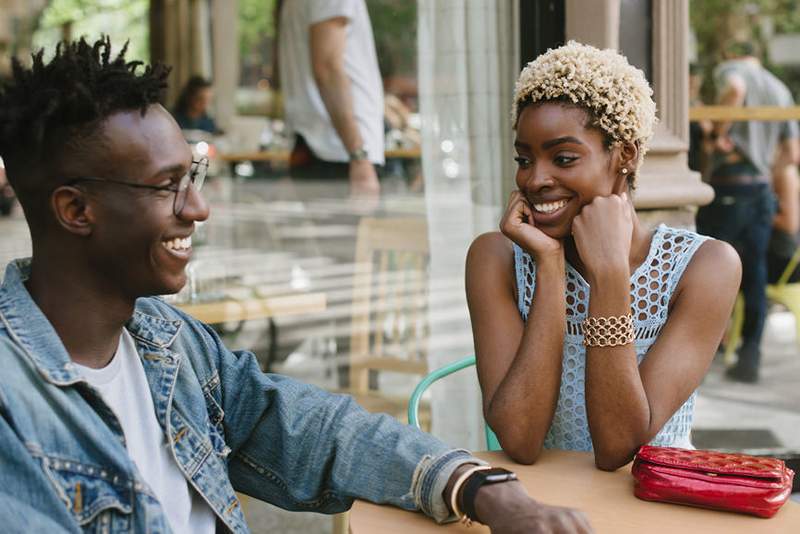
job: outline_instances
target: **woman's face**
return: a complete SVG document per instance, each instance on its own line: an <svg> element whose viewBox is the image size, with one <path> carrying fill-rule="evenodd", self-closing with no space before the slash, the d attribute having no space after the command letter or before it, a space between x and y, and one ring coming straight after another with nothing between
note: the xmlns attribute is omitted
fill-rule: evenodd
<svg viewBox="0 0 800 534"><path fill-rule="evenodd" d="M191 101L191 108L194 113L202 114L206 112L210 106L213 98L213 91L211 87L205 87L196 91Z"/></svg>
<svg viewBox="0 0 800 534"><path fill-rule="evenodd" d="M582 109L558 103L545 103L525 106L519 117L515 144L518 166L516 177L517 186L529 203L533 214L533 224L551 238L560 239L570 235L572 222L584 206L598 196L606 196L627 190L626 178L618 173L619 150L615 147L608 149L604 146L604 135L596 128L586 127L587 115Z"/></svg>

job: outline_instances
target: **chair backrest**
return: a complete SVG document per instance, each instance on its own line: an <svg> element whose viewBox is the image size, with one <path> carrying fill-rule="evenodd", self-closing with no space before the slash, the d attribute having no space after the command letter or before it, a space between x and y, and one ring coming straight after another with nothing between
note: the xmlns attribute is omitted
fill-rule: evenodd
<svg viewBox="0 0 800 534"><path fill-rule="evenodd" d="M409 424L420 427L418 410L421 398L425 391L435 382L451 374L468 367L474 366L476 361L475 356L469 356L442 367L433 371L423 378L414 390L410 398L408 408L408 416ZM501 450L501 447L495 434L485 422L484 427L487 449L491 451Z"/></svg>
<svg viewBox="0 0 800 534"><path fill-rule="evenodd" d="M426 222L423 218L404 217L400 218L362 218L357 229L350 343L350 391L355 394L366 393L370 388L370 371L389 371L422 375L427 373L426 359L428 330L427 325L427 280L429 253Z"/></svg>

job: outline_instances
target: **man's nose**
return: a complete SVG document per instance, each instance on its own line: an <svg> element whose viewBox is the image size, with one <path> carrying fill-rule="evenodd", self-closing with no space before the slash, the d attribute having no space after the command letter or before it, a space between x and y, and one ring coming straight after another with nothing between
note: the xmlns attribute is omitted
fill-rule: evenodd
<svg viewBox="0 0 800 534"><path fill-rule="evenodd" d="M187 193L185 204L179 215L182 219L189 221L200 222L204 221L209 217L210 209L208 203L200 191L195 188L193 184L190 184Z"/></svg>

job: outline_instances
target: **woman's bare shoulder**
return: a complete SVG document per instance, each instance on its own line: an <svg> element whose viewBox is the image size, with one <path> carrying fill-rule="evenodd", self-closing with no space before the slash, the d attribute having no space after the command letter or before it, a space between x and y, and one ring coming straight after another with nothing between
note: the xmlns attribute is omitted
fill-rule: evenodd
<svg viewBox="0 0 800 534"><path fill-rule="evenodd" d="M514 254L512 241L498 231L481 234L475 239L469 249L466 262L466 286L468 297L508 295L513 303L517 290L516 278L514 268Z"/></svg>
<svg viewBox="0 0 800 534"><path fill-rule="evenodd" d="M708 239L698 248L688 265L679 285L683 290L692 289L707 291L723 291L735 293L738 289L741 276L741 261L737 252L729 243L715 239Z"/></svg>
<svg viewBox="0 0 800 534"><path fill-rule="evenodd" d="M511 240L498 231L483 233L474 239L469 249L467 256L467 267L481 265L485 265L493 268L500 267L505 267L513 263L514 259L513 245Z"/></svg>

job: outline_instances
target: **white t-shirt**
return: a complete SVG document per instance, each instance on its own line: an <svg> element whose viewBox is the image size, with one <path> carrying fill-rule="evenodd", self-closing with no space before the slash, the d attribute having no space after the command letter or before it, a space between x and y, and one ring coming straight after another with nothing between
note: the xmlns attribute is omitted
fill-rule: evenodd
<svg viewBox="0 0 800 534"><path fill-rule="evenodd" d="M316 156L323 160L333 162L348 162L348 154L332 123L314 79L310 45L310 27L314 24L339 17L348 18L344 66L351 83L353 112L370 160L381 166L384 162L384 114L383 91L370 19L364 0L290 0L283 3L280 19L279 63L287 126L290 132L302 135Z"/></svg>
<svg viewBox="0 0 800 534"><path fill-rule="evenodd" d="M138 469L141 476L157 497L174 533L215 533L216 519L211 508L205 501L188 483L182 474L165 439L164 433L157 420L151 393L142 364L139 358L131 335L124 328L118 348L111 362L100 370L77 365L84 377L100 394L119 420L126 438L128 452Z"/></svg>

